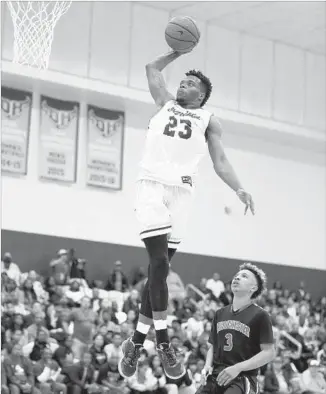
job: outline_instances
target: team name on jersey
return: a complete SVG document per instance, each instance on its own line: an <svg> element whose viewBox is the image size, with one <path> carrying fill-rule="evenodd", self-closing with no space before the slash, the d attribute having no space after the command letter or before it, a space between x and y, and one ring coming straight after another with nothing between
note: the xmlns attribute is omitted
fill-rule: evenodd
<svg viewBox="0 0 326 394"><path fill-rule="evenodd" d="M196 114L189 111L188 110L184 112L180 111L174 107L172 107L167 110L167 111L172 113L177 116L187 116L196 119L200 120L202 118L198 115L196 115Z"/></svg>
<svg viewBox="0 0 326 394"><path fill-rule="evenodd" d="M249 327L243 323L239 322L240 321L229 320L227 321L218 322L216 326L217 333L218 333L223 330L230 330L230 329L238 331L249 338L250 336L250 327Z"/></svg>

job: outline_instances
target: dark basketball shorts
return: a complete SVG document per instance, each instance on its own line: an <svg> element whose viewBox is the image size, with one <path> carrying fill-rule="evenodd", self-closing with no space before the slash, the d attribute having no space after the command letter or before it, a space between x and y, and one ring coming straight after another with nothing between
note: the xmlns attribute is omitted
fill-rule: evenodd
<svg viewBox="0 0 326 394"><path fill-rule="evenodd" d="M216 376L212 375L209 375L205 386L201 386L197 391L196 394L259 394L259 386L256 378L251 376L240 376L235 379L227 386L219 386L216 380Z"/></svg>

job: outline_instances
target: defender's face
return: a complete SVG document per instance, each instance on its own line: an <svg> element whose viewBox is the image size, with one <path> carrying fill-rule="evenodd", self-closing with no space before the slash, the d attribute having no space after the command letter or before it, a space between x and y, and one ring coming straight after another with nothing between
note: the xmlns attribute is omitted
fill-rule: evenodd
<svg viewBox="0 0 326 394"><path fill-rule="evenodd" d="M255 275L250 271L248 270L240 270L234 277L231 284L231 288L233 293L253 293L257 288L257 284Z"/></svg>
<svg viewBox="0 0 326 394"><path fill-rule="evenodd" d="M196 101L200 100L201 92L200 87L200 83L201 83L200 79L194 76L187 76L186 78L182 80L179 87L177 91L177 101L181 103L187 103Z"/></svg>

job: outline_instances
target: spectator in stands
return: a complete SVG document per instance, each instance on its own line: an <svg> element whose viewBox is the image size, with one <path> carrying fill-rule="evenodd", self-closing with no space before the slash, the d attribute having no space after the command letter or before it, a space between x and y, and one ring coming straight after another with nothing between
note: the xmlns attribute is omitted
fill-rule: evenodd
<svg viewBox="0 0 326 394"><path fill-rule="evenodd" d="M304 298L306 294L305 283L304 281L300 281L299 287L296 291L296 297L298 301L302 301Z"/></svg>
<svg viewBox="0 0 326 394"><path fill-rule="evenodd" d="M102 388L104 393L128 394L130 390L127 387L125 380L121 376L118 371L118 363L119 359L114 357L109 360L106 369L101 369L98 379L98 383Z"/></svg>
<svg viewBox="0 0 326 394"><path fill-rule="evenodd" d="M52 276L50 276L46 278L44 284L44 289L49 295L49 300L51 303L56 302L59 296L55 278Z"/></svg>
<svg viewBox="0 0 326 394"><path fill-rule="evenodd" d="M15 281L16 285L18 286L20 285L20 281L21 273L19 266L15 263L13 261L11 253L7 252L6 251L3 256L1 264L1 273L6 273L8 277Z"/></svg>
<svg viewBox="0 0 326 394"><path fill-rule="evenodd" d="M45 348L42 352L42 356L40 360L34 364L34 373L36 381L36 385L40 390L42 394L48 394L57 393L66 394L67 390L66 385L57 381L61 370L59 366L56 361L52 359L52 353L49 348Z"/></svg>
<svg viewBox="0 0 326 394"><path fill-rule="evenodd" d="M83 289L78 280L71 280L69 289L65 292L65 296L67 297L68 301L70 301L73 305L77 307L80 305L81 301L85 296L85 291L84 293Z"/></svg>
<svg viewBox="0 0 326 394"><path fill-rule="evenodd" d="M140 298L137 290L133 289L130 293L126 301L124 302L122 311L127 314L129 310L134 310L138 316L139 310Z"/></svg>
<svg viewBox="0 0 326 394"><path fill-rule="evenodd" d="M114 264L114 268L112 273L109 276L108 281L106 286L106 290L110 291L111 290L117 290L117 282L119 287L121 286L121 291L124 292L128 289L128 280L126 276L122 270L122 265L121 261L116 261Z"/></svg>
<svg viewBox="0 0 326 394"><path fill-rule="evenodd" d="M123 356L122 351L122 338L120 333L116 332L112 334L112 343L107 344L104 348L104 353L105 351L108 360L110 360L112 357L121 359L120 358Z"/></svg>
<svg viewBox="0 0 326 394"><path fill-rule="evenodd" d="M313 353L311 351L307 346L302 335L299 334L299 324L295 323L292 325L292 329L290 333L290 334L294 339L300 343L302 347L301 354L291 360L297 369L299 373L301 373L308 368L308 364L307 360L313 357Z"/></svg>
<svg viewBox="0 0 326 394"><path fill-rule="evenodd" d="M106 370L107 370L108 366L108 360L106 352L104 350L105 344L103 335L99 334L96 334L93 341L93 345L90 347L89 351L92 356L92 364L94 367L97 374L97 376L101 374L101 371Z"/></svg>
<svg viewBox="0 0 326 394"><path fill-rule="evenodd" d="M49 333L46 328L42 328L38 331L36 339L30 342L22 348L24 357L29 357L33 361L38 361L41 359L44 348L49 348L53 354L58 347L57 342L53 339L49 337Z"/></svg>
<svg viewBox="0 0 326 394"><path fill-rule="evenodd" d="M219 298L223 305L223 306L230 305L232 302L233 298L233 294L231 290L231 282L227 283L223 292L221 293Z"/></svg>
<svg viewBox="0 0 326 394"><path fill-rule="evenodd" d="M99 320L100 324L106 326L106 327L108 331L116 332L117 331L119 326L118 322L115 317L116 316L112 316L112 310L108 308L106 308L101 310L99 316Z"/></svg>
<svg viewBox="0 0 326 394"><path fill-rule="evenodd" d="M10 331L10 337L6 338L6 343L3 344L3 349L5 353L5 354L9 354L13 346L17 344L22 347L26 345L27 343L27 338L23 331L20 329L14 329L14 331Z"/></svg>
<svg viewBox="0 0 326 394"><path fill-rule="evenodd" d="M139 362L138 367L136 373L132 377L127 380L128 387L130 388L130 394L135 394L144 393L148 394L153 393L157 394L161 392L159 389L163 387L164 383L162 383L162 380L158 379L154 376L153 372L149 366L146 362Z"/></svg>
<svg viewBox="0 0 326 394"><path fill-rule="evenodd" d="M4 356L5 355L1 354L1 393L4 394L10 394L8 385L6 373L3 362L4 360Z"/></svg>
<svg viewBox="0 0 326 394"><path fill-rule="evenodd" d="M13 394L27 393L28 394L40 394L40 392L35 386L35 381L32 364L27 358L22 355L22 349L20 345L16 344L11 350L11 352L4 360L4 368L7 379L9 385L10 393Z"/></svg>
<svg viewBox="0 0 326 394"><path fill-rule="evenodd" d="M3 303L10 302L17 306L21 305L22 308L23 306L23 300L21 292L18 287L16 282L12 279L8 278L4 284L2 290L2 292L1 299Z"/></svg>
<svg viewBox="0 0 326 394"><path fill-rule="evenodd" d="M319 365L317 361L318 360L310 360L308 369L305 370L302 374L302 378L305 390L312 392L315 394L325 394L326 392L326 381L324 377L320 371L319 370Z"/></svg>
<svg viewBox="0 0 326 394"><path fill-rule="evenodd" d="M92 360L92 356L89 352L85 352L82 356L80 361L71 365L64 367L62 371L65 376L65 382L71 394L81 394L96 393L98 389L94 381L94 375L95 369L91 364Z"/></svg>
<svg viewBox="0 0 326 394"><path fill-rule="evenodd" d="M166 282L168 287L169 296L169 300L176 303L177 308L180 308L186 296L186 291L183 282L180 277L176 272L172 270L171 265L170 267Z"/></svg>
<svg viewBox="0 0 326 394"><path fill-rule="evenodd" d="M202 311L197 309L194 314L193 316L188 319L186 331L187 331L187 338L189 339L194 338L192 339L197 338L204 332L204 328L203 315Z"/></svg>
<svg viewBox="0 0 326 394"><path fill-rule="evenodd" d="M218 272L214 273L212 278L207 280L206 287L207 289L211 291L216 300L218 300L222 292L224 292L225 288L223 281L220 280L220 276Z"/></svg>
<svg viewBox="0 0 326 394"><path fill-rule="evenodd" d="M89 297L85 297L81 299L81 304L80 308L75 308L72 312L70 316L70 321L74 321L73 342L72 349L74 354L77 359L81 360L83 354L88 348L88 346L92 344L93 335L95 334L95 324L98 318L96 313L91 309L91 303Z"/></svg>
<svg viewBox="0 0 326 394"><path fill-rule="evenodd" d="M183 343L186 339L186 333L184 329L182 329L181 322L180 320L176 319L174 319L171 324L172 327L174 331L174 335L178 337Z"/></svg>
<svg viewBox="0 0 326 394"><path fill-rule="evenodd" d="M23 283L21 286L22 299L25 306L25 308L29 310L32 306L37 300L37 297L33 287L33 282L28 277Z"/></svg>
<svg viewBox="0 0 326 394"><path fill-rule="evenodd" d="M282 370L283 365L281 357L276 357L273 362L268 365L265 373L264 386L264 393L268 394L271 393L286 394L290 393L289 380L288 382Z"/></svg>
<svg viewBox="0 0 326 394"><path fill-rule="evenodd" d="M70 278L73 278L86 279L86 273L85 269L87 262L85 259L80 258L76 258L74 249L70 249L68 256L70 268L70 272L69 274Z"/></svg>
<svg viewBox="0 0 326 394"><path fill-rule="evenodd" d="M72 363L74 356L72 350L72 343L73 345L72 337L64 333L63 332L62 340L60 343L58 347L53 354L53 359L57 362L60 367L60 368L64 368L68 361L68 364Z"/></svg>
<svg viewBox="0 0 326 394"><path fill-rule="evenodd" d="M325 341L322 345L322 348L318 351L317 356L317 362L322 366L325 368L325 373L326 371L326 343Z"/></svg>
<svg viewBox="0 0 326 394"><path fill-rule="evenodd" d="M13 333L17 331L18 330L22 333L22 337L24 337L25 341L28 339L27 336L26 325L27 327L26 320L23 318L25 317L20 314L15 314L10 318L8 318L5 322L4 326L6 329L5 333L6 339L7 341L11 341ZM19 343L23 346L22 342Z"/></svg>
<svg viewBox="0 0 326 394"><path fill-rule="evenodd" d="M143 280L147 278L144 268L145 267L137 267L132 277L131 284L134 287L136 287L140 282L145 281Z"/></svg>
<svg viewBox="0 0 326 394"><path fill-rule="evenodd" d="M206 284L207 286L207 278L201 278L199 283L198 288L203 294L204 295L205 295L211 292L207 287ZM196 301L199 301L200 299L196 297Z"/></svg>
<svg viewBox="0 0 326 394"><path fill-rule="evenodd" d="M67 250L65 249L60 249L57 253L57 257L50 262L51 274L54 277L56 285L62 285L66 284L67 280L69 277L70 272L69 259L69 254Z"/></svg>

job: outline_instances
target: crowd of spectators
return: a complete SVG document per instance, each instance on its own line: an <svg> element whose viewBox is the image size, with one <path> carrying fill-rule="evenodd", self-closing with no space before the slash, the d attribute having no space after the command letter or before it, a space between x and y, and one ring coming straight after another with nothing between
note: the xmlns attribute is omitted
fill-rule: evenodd
<svg viewBox="0 0 326 394"><path fill-rule="evenodd" d="M88 393L133 394L194 394L200 385L201 373L205 361L214 311L232 302L231 286L222 281L218 273L214 273L211 279L202 278L198 283L186 288L178 274L171 269L168 278L170 297L168 323L168 330L171 342L187 367L187 374L179 381L172 381L164 375L160 360L156 352L155 332L151 329L145 342L136 375L126 381L118 373L118 362L122 354L121 343L133 333L137 320L141 291L147 278L142 267L130 279L124 272L120 261L115 262L106 282L100 280L88 281L86 260L75 258L75 251L61 249L50 263L48 276L44 277L33 271L22 273L18 264L14 262L10 253L5 253L2 258L1 279L1 357L1 393L41 393L84 394ZM297 290L284 289L278 281L259 299L259 304L270 312L273 323L277 355L275 361L261 369L259 379L262 391L269 393L326 393L326 296L314 301L302 282Z"/></svg>

